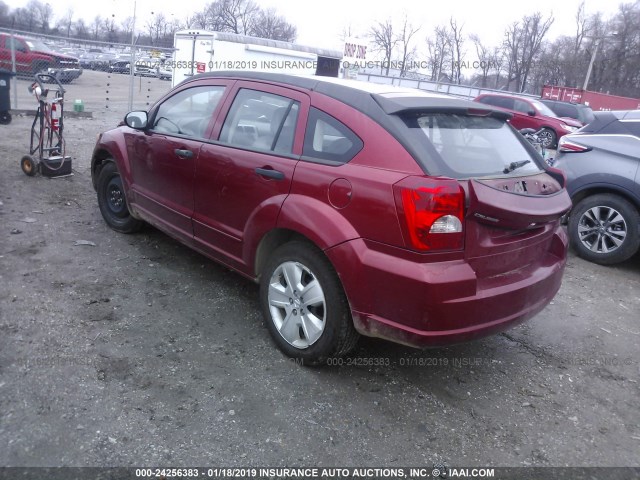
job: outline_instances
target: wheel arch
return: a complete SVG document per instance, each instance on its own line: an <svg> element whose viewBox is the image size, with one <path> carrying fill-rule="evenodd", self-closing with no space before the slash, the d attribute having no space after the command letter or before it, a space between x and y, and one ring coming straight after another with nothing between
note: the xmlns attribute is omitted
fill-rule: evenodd
<svg viewBox="0 0 640 480"><path fill-rule="evenodd" d="M91 166L91 175L93 188L97 191L97 181L101 171L105 164L110 161L113 162L115 161L112 156L110 152L103 148L97 148L94 152L92 157Z"/></svg>
<svg viewBox="0 0 640 480"><path fill-rule="evenodd" d="M630 203L640 212L640 198L634 195L629 190L616 185L608 184L596 185L598 184L586 186L576 191L571 196L573 207L586 198L594 195L603 194L614 194L626 200Z"/></svg>
<svg viewBox="0 0 640 480"><path fill-rule="evenodd" d="M113 159L122 177L127 192L131 183L131 170L129 162L126 155L127 151L125 140L122 135L113 134L112 131L107 131L99 136L92 155L91 164L91 172L94 189L97 188L97 180L103 165L106 160Z"/></svg>
<svg viewBox="0 0 640 480"><path fill-rule="evenodd" d="M288 196L283 203L278 216L276 227L261 235L246 235L246 238L255 237L254 241L247 242L246 249L244 253L248 265L253 265L253 274L258 278L270 254L277 248L283 244L296 239L302 240L312 245L322 252L341 243L360 237L351 223L344 217L340 211L316 199L294 194ZM259 224L257 221L249 224Z"/></svg>
<svg viewBox="0 0 640 480"><path fill-rule="evenodd" d="M274 251L284 244L294 241L301 241L309 244L317 248L322 251L312 240L298 232L289 229L281 228L275 228L264 235L260 241L255 251L254 262L254 275L258 281L265 266Z"/></svg>

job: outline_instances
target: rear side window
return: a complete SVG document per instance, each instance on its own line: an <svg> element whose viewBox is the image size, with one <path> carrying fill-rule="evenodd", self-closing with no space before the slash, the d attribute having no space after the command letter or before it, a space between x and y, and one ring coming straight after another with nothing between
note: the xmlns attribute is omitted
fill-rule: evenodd
<svg viewBox="0 0 640 480"><path fill-rule="evenodd" d="M363 147L363 142L355 133L342 123L333 117L313 107L310 109L303 150L303 155L309 159L325 161L342 164L351 160Z"/></svg>
<svg viewBox="0 0 640 480"><path fill-rule="evenodd" d="M241 89L236 96L225 121L220 137L220 141L246 149L264 150L291 155L295 134L295 129L300 106L299 102L286 97L250 89Z"/></svg>
<svg viewBox="0 0 640 480"><path fill-rule="evenodd" d="M534 174L541 171L524 142L512 128L502 120L489 116L476 116L447 113L413 113L405 115L403 119L407 127L418 133L416 137L438 165L439 174L458 179L476 177ZM517 164L518 168L510 169L511 163Z"/></svg>

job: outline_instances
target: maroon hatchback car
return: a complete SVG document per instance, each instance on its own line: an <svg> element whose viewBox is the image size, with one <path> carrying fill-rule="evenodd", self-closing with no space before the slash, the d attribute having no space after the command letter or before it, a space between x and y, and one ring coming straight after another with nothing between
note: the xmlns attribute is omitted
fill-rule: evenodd
<svg viewBox="0 0 640 480"><path fill-rule="evenodd" d="M507 122L508 114L477 103L418 91L353 81L263 73L215 72L194 77L175 87L148 111L129 112L123 125L100 135L92 158L92 176L103 218L116 231L129 233L148 222L192 248L260 283L260 303L270 333L280 350L313 365L349 352L361 333L421 348L465 341L502 331L535 315L545 307L559 289L566 260L567 239L559 220L571 205L561 172L547 167L535 151Z"/></svg>

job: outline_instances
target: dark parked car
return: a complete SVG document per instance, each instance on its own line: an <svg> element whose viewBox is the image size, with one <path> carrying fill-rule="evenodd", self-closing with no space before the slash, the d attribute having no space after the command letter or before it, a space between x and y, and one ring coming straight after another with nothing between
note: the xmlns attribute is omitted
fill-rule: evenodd
<svg viewBox="0 0 640 480"><path fill-rule="evenodd" d="M554 165L565 172L567 179L567 188L574 204L569 219L568 227L571 244L581 257L600 264L611 264L624 261L637 252L640 244L640 110L625 112L595 112L593 121L575 133L562 138Z"/></svg>
<svg viewBox="0 0 640 480"><path fill-rule="evenodd" d="M91 69L93 65L92 64L92 63L98 55L98 53L88 52L84 52L86 53L83 53L78 57L81 68L86 69Z"/></svg>
<svg viewBox="0 0 640 480"><path fill-rule="evenodd" d="M579 121L583 126L594 120L594 115L592 109L586 105L546 99L540 99L541 102L552 110L558 117L571 118Z"/></svg>
<svg viewBox="0 0 640 480"><path fill-rule="evenodd" d="M117 54L109 52L97 54L90 62L90 68L93 70L106 72L110 71L110 65L119 59Z"/></svg>
<svg viewBox="0 0 640 480"><path fill-rule="evenodd" d="M531 128L537 131L541 131L538 135L545 148L552 148L556 146L559 138L578 129L583 124L575 120L567 118L558 118L555 113L537 99L501 94L482 94L473 100L510 112L513 116L509 122L517 129Z"/></svg>
<svg viewBox="0 0 640 480"><path fill-rule="evenodd" d="M115 73L130 74L130 60L116 60L111 62L109 66L109 70L111 73Z"/></svg>
<svg viewBox="0 0 640 480"><path fill-rule="evenodd" d="M259 283L261 308L273 340L284 353L310 363L321 363L350 351L361 333L419 347L466 341L503 330L532 317L548 304L560 287L568 242L559 219L571 208L562 173L546 166L529 143L506 123L510 115L468 101L406 89L355 81L250 72L216 72L193 77L176 86L149 110L128 113L123 125L100 135L92 159L92 176L103 218L116 232L134 232L146 221L189 246Z"/></svg>

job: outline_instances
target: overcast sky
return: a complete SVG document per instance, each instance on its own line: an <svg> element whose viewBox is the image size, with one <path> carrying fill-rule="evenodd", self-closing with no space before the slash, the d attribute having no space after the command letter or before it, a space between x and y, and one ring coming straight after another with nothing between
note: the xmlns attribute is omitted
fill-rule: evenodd
<svg viewBox="0 0 640 480"><path fill-rule="evenodd" d="M318 47L342 50L340 39L344 27L351 25L352 32L364 34L374 22L391 18L399 21L405 13L414 25L420 26L417 43L420 59L425 55L424 40L438 24L446 24L452 15L463 26L463 34L478 34L482 41L489 45L498 45L502 39L505 27L525 15L539 11L545 16L553 14L555 21L549 33L549 38L565 35L572 35L575 30L575 15L581 0L487 0L483 1L473 0L418 1L402 0L377 1L373 0L319 0L315 1L273 0L256 0L262 8L274 7L299 29L297 43ZM90 22L97 14L104 17L114 15L117 24L133 14L133 0L104 0L100 1L74 0L49 0L57 16L63 15L71 7L76 15ZM137 0L137 28L141 30L152 13L162 11L168 19L173 15L180 19L192 12L202 10L209 1L199 0ZM609 1L585 0L587 14L602 11L607 18L617 11L618 2ZM24 7L28 0L4 0L11 8ZM471 60L471 45L469 45L467 58Z"/></svg>

